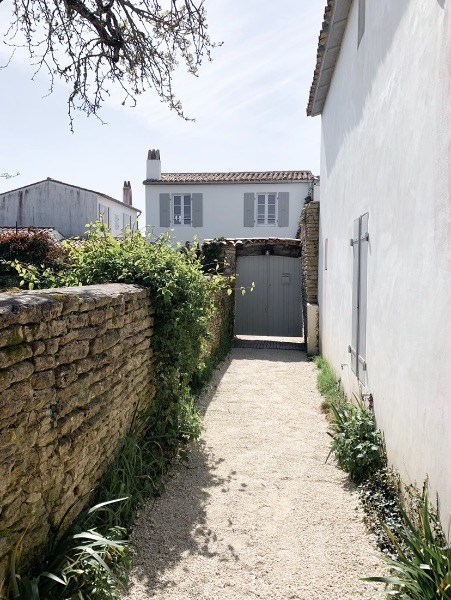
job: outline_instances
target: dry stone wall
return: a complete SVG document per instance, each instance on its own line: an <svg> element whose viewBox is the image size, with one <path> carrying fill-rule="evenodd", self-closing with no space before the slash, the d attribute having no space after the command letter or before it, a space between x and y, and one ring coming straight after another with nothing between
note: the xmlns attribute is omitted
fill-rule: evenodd
<svg viewBox="0 0 451 600"><path fill-rule="evenodd" d="M309 323L307 305L317 306L318 302L318 267L319 245L319 232L320 202L312 202L305 206L305 215L304 222L301 226L300 238L301 244L302 287L303 310L304 336L307 342L309 337L311 342L310 347L316 348L318 345L317 339L318 335L316 322L313 328L311 322L309 327Z"/></svg>
<svg viewBox="0 0 451 600"><path fill-rule="evenodd" d="M100 479L117 446L118 438L127 433L137 406L144 407L152 401L155 389L151 342L154 312L148 290L134 285L109 284L79 288L68 288L0 295L0 583L4 574L8 555L23 533L23 554L28 557L40 550L50 531L74 502L85 497L73 510L78 513L90 499L89 493Z"/></svg>

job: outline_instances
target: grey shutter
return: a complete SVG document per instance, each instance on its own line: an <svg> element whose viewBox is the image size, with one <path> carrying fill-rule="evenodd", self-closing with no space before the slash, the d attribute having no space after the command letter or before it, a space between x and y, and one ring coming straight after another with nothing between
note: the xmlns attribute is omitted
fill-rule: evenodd
<svg viewBox="0 0 451 600"><path fill-rule="evenodd" d="M359 248L360 226L360 217L354 221L353 239L351 240L353 253L353 267L352 290L352 331L351 344L349 348L351 355L351 369L356 375L358 371L357 356L359 318L358 309L359 281Z"/></svg>
<svg viewBox="0 0 451 600"><path fill-rule="evenodd" d="M366 369L366 332L367 298L367 275L368 253L369 246L368 223L369 214L367 213L360 218L360 230L359 283L359 300L358 304L359 312L358 347L357 345L358 357L358 372L359 378L363 383L364 377L364 372Z"/></svg>
<svg viewBox="0 0 451 600"><path fill-rule="evenodd" d="M255 223L255 210L254 205L255 201L255 197L254 193L244 193L244 227L254 227Z"/></svg>
<svg viewBox="0 0 451 600"><path fill-rule="evenodd" d="M278 197L278 227L289 227L289 192L279 192Z"/></svg>
<svg viewBox="0 0 451 600"><path fill-rule="evenodd" d="M203 193L192 193L192 227L203 227Z"/></svg>
<svg viewBox="0 0 451 600"><path fill-rule="evenodd" d="M166 228L170 227L170 194L166 193L160 193L159 197L160 213L160 227L166 227Z"/></svg>

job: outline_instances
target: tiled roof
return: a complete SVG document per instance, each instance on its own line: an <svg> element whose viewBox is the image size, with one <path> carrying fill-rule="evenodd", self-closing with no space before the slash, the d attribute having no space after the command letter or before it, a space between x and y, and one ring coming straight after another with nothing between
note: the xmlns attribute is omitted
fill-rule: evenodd
<svg viewBox="0 0 451 600"><path fill-rule="evenodd" d="M322 27L319 35L316 64L307 107L307 116L315 116L321 113L326 100L329 87L338 57L340 50L343 37L352 0L327 0Z"/></svg>
<svg viewBox="0 0 451 600"><path fill-rule="evenodd" d="M301 181L306 182L311 180L314 177L310 171L270 171L266 172L242 172L196 173L161 173L161 180L145 180L144 184L161 184L170 183L174 184L185 183L197 183L201 184L216 183L236 183L259 182L296 182Z"/></svg>

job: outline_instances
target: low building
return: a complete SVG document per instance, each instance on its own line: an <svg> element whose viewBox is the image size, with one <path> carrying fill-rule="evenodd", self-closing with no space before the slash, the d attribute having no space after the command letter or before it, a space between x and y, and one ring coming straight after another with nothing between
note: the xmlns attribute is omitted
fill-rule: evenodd
<svg viewBox="0 0 451 600"><path fill-rule="evenodd" d="M85 235L86 224L94 221L100 217L111 229L114 236L120 235L126 227L137 229L137 219L142 211L133 207L130 182L124 182L123 195L123 201L117 200L105 194L52 179L47 179L0 194L0 227L21 228L33 227L46 228L53 228L59 231L65 238Z"/></svg>

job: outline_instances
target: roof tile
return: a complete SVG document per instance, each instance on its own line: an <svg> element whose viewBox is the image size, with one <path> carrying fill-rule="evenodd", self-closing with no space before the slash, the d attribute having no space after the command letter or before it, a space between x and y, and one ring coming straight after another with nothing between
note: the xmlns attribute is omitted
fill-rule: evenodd
<svg viewBox="0 0 451 600"><path fill-rule="evenodd" d="M161 173L161 180L146 180L145 183L225 183L231 182L232 183L287 181L309 181L314 177L310 171L270 171L266 172L227 172L205 173Z"/></svg>

